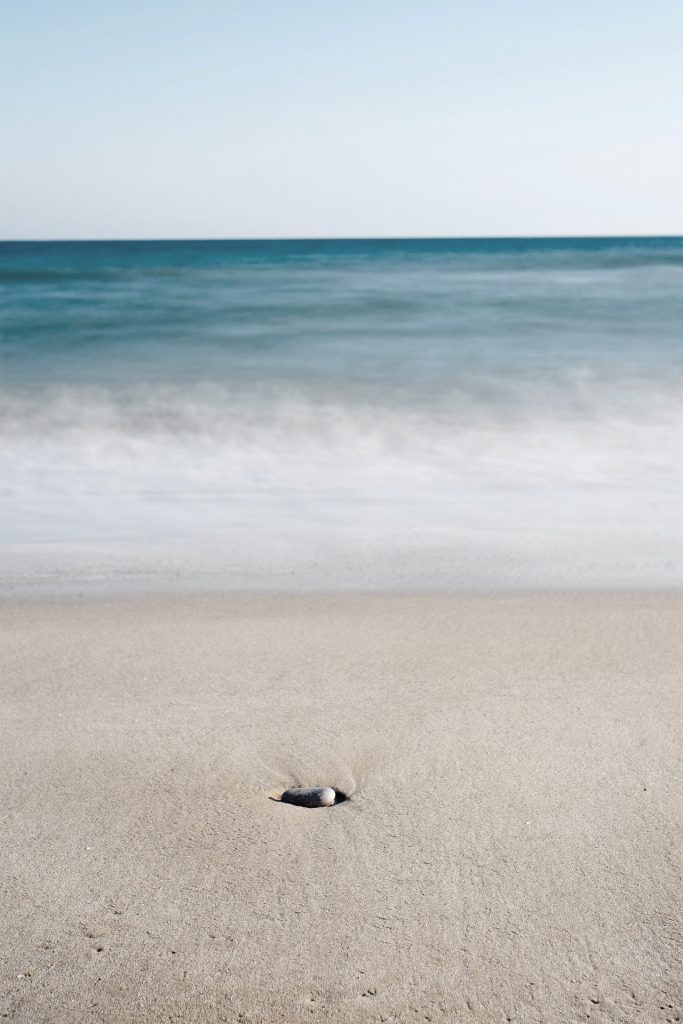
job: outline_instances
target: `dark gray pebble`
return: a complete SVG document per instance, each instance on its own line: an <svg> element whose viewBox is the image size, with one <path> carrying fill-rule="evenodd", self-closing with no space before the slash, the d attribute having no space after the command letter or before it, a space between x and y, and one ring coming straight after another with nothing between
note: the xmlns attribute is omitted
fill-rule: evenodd
<svg viewBox="0 0 683 1024"><path fill-rule="evenodd" d="M316 787L312 788L294 787L285 791L280 798L282 802L288 803L311 808L331 806L335 803L336 798L336 794L334 789L330 787Z"/></svg>

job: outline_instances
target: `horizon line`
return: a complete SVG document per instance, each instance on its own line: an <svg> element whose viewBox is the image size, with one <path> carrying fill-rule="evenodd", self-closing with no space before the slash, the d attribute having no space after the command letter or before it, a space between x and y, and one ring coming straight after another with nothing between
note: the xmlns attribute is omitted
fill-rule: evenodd
<svg viewBox="0 0 683 1024"><path fill-rule="evenodd" d="M637 233L610 234L591 233L585 234L481 235L363 235L259 236L180 236L168 237L150 236L70 238L66 237L6 238L0 239L0 244L73 244L155 242L177 243L184 242L278 243L305 242L373 242L412 241L555 241L588 239L601 240L654 239L683 240L683 233Z"/></svg>

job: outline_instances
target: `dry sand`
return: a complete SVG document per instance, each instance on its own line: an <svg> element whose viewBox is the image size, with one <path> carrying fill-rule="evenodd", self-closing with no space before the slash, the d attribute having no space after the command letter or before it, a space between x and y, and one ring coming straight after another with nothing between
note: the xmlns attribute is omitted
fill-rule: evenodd
<svg viewBox="0 0 683 1024"><path fill-rule="evenodd" d="M501 1022L663 1022L679 1019L680 808L676 780L683 642L683 594L681 595L359 596L7 601L0 605L2 628L1 1014L14 1022L398 1021ZM351 792L351 800L332 808L307 810L268 799L293 783L335 785Z"/></svg>

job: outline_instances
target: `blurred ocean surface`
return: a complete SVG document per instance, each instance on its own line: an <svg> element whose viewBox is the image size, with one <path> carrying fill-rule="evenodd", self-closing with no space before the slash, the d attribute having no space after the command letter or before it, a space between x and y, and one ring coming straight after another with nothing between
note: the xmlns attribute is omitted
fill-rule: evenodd
<svg viewBox="0 0 683 1024"><path fill-rule="evenodd" d="M3 593L111 588L217 587L221 588L607 586L683 584L683 240L679 238L578 239L221 242L7 243L0 245L0 575Z"/></svg>

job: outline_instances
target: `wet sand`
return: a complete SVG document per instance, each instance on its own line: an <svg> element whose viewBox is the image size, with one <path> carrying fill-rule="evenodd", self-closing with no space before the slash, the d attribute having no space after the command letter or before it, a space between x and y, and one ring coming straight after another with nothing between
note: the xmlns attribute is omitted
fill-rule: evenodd
<svg viewBox="0 0 683 1024"><path fill-rule="evenodd" d="M680 757L683 594L592 593L501 596L385 595L266 596L7 601L0 604L2 816L0 835L0 1014L16 1022L391 1022L666 1022L681 1017L680 967L681 849ZM351 795L343 804L314 810L278 803L278 794L292 784L337 786Z"/></svg>

